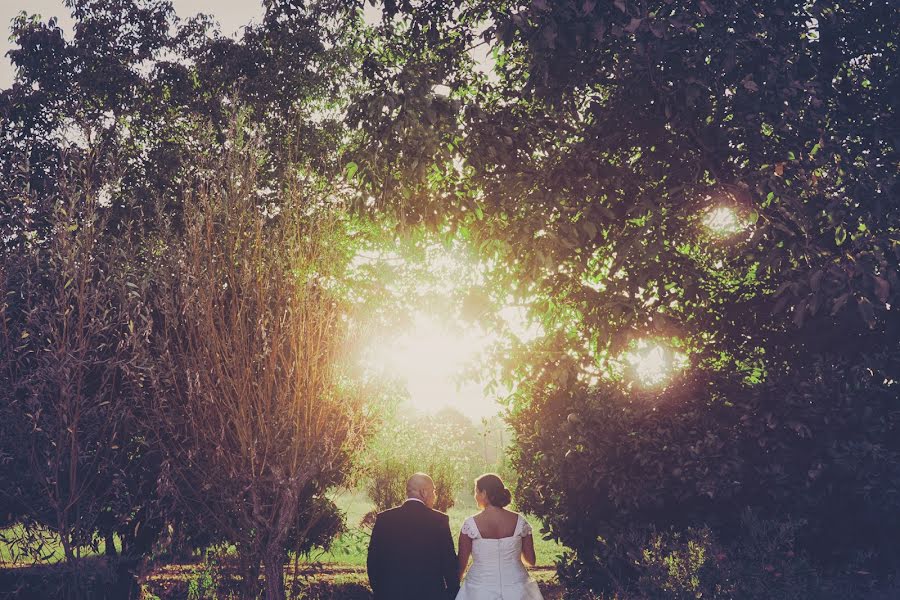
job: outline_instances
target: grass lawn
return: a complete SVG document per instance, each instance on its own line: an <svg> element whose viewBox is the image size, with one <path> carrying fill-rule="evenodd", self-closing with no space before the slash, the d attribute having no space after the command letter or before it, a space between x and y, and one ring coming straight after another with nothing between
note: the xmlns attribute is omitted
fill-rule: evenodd
<svg viewBox="0 0 900 600"><path fill-rule="evenodd" d="M307 572L294 573L292 565L288 565L285 570L286 586L294 591L292 596L309 600L372 600L364 567L325 565ZM225 583L215 596L204 591L203 582L206 578L203 565L167 565L157 569L142 582L146 598L160 600L183 600L187 598L216 598L220 600L227 600L233 597L226 589L236 589L238 579L218 580ZM564 590L555 580L554 571L543 568L531 571L546 600L561 600ZM195 593L189 592L192 587Z"/></svg>
<svg viewBox="0 0 900 600"><path fill-rule="evenodd" d="M309 558L313 562L353 566L365 566L369 535L369 529L359 526L362 518L375 507L364 493L359 491L344 491L335 497L336 503L345 512L348 532L334 541L330 551L323 553L315 553ZM553 541L543 540L540 534L541 523L533 518L528 519L535 532L534 540L538 566L548 567L553 566L558 556L562 554L564 547ZM455 544L464 519L478 512L473 499L467 495L462 498L448 512Z"/></svg>
<svg viewBox="0 0 900 600"><path fill-rule="evenodd" d="M329 552L315 552L308 558L310 563L321 563L338 566L365 567L370 529L359 526L363 517L375 507L362 491L345 491L337 494L335 498L340 509L345 513L348 532L336 539ZM530 522L535 531L534 541L539 566L548 567L553 566L557 558L563 551L564 547L555 542L542 539L540 535L540 522L531 517ZM467 495L462 498L448 511L455 544L464 519L478 511L472 498ZM0 532L0 563L9 563L13 561L14 549L3 539L15 537L16 527ZM42 552L46 558L46 562L53 563L63 560L63 552L61 544L57 540L46 545ZM82 549L82 555L90 555L94 553L88 549ZM103 554L103 543L100 541L100 553Z"/></svg>
<svg viewBox="0 0 900 600"><path fill-rule="evenodd" d="M22 536L22 525L18 525L0 531L0 564L6 564L17 562L31 563L29 557L23 556L20 549L13 541ZM45 544L41 549L41 562L51 564L63 561L65 557L62 544L54 534L47 532L45 536ZM80 548L81 556L91 556L97 554L103 555L105 548L105 543L102 539L98 541L98 553L89 548ZM117 541L116 546L118 552L119 546Z"/></svg>
<svg viewBox="0 0 900 600"><path fill-rule="evenodd" d="M365 568L370 529L360 525L364 516L375 508L363 492L346 491L334 496L338 506L345 513L348 532L336 539L328 552L315 552L299 565L298 578L294 580L292 564L287 566L288 582L298 581L300 596L314 600L366 600L371 598ZM182 600L197 592L210 577L209 565L195 564L159 564L142 580L146 591L160 600ZM562 597L562 591L555 578L554 562L564 548L555 542L543 540L539 534L540 522L532 518L530 522L535 531L535 547L539 566L530 571L541 587L547 600L555 600ZM473 499L467 496L448 511L455 542L464 519L477 512ZM49 562L58 562L63 558L61 545L56 541L48 544L43 551ZM12 548L0 536L0 567L4 562L8 568L13 556ZM16 578L15 569L0 569L0 576ZM0 532L7 535L15 533L15 528ZM85 550L82 555L91 555L91 551ZM227 598L227 593L218 597Z"/></svg>

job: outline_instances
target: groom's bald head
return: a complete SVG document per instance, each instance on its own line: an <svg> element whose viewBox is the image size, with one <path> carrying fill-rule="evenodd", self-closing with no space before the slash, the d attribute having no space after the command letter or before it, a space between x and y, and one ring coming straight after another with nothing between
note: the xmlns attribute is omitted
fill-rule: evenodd
<svg viewBox="0 0 900 600"><path fill-rule="evenodd" d="M436 499L434 482L431 477L424 473L415 473L407 480L406 489L407 497L417 499L422 501L428 506L432 508Z"/></svg>

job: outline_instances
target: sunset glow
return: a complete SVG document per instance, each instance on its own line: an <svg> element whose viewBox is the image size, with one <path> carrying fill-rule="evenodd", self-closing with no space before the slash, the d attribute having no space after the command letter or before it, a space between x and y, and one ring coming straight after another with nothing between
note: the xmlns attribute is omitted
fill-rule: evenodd
<svg viewBox="0 0 900 600"><path fill-rule="evenodd" d="M445 407L455 408L470 417L475 418L496 414L499 408L494 399L486 396L480 383L464 376L473 371L495 338L482 332L477 328L421 312L415 315L410 329L388 339L381 340L368 351L365 359L368 366L379 373L405 385L411 407L426 412L436 412Z"/></svg>

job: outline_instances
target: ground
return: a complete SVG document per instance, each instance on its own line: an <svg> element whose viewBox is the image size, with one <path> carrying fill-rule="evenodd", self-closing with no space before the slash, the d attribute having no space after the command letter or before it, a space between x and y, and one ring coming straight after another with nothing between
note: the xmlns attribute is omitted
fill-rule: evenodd
<svg viewBox="0 0 900 600"><path fill-rule="evenodd" d="M336 497L337 504L346 514L348 533L337 539L329 552L316 554L310 559L324 563L354 566L364 566L366 561L366 553L368 545L368 530L358 526L365 515L373 509L373 505L362 492L343 492ZM528 518L534 530L535 548L539 566L553 566L558 556L562 553L564 548L555 542L542 539L540 532L541 523L533 518ZM477 512L473 499L467 496L458 500L456 505L449 509L450 525L455 541L464 520Z"/></svg>
<svg viewBox="0 0 900 600"><path fill-rule="evenodd" d="M293 564L287 570L287 583L303 593L302 597L313 600L340 599L353 600L370 598L365 569L369 530L360 524L365 516L374 508L364 493L347 491L336 496L337 505L345 512L348 531L337 539L327 552L318 552L298 562L296 571ZM144 600L208 600L229 598L227 591L216 596L211 591L216 588L229 590L230 577L206 563L160 565L143 579ZM555 582L554 562L564 549L561 545L541 538L539 521L529 518L535 532L535 545L538 563L532 574L541 586L546 600L561 598L561 590ZM477 511L471 498L462 498L449 512L451 529L456 537L464 519ZM12 549L0 538L0 566L9 566L12 556ZM50 546L45 551L50 563L62 559L62 549ZM0 579L12 577L16 569L3 573L0 568Z"/></svg>
<svg viewBox="0 0 900 600"><path fill-rule="evenodd" d="M303 593L297 596L312 600L370 600L371 596L364 567L347 566L335 564L324 564L309 571L301 571L295 578L292 566L287 569L286 579L289 587L296 586L296 590ZM169 565L158 569L144 581L145 600L183 600L187 598L215 598L204 594L205 589L202 582L211 580L201 565ZM540 567L532 570L532 575L538 582L543 592L545 600L558 600L562 598L562 590L555 580L555 571L548 567ZM225 599L228 595L219 595L218 598Z"/></svg>

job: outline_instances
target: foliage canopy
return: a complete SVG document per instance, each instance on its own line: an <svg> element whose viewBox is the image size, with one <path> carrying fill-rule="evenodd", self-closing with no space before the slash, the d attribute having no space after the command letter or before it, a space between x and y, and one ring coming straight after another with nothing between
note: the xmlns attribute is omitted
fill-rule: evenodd
<svg viewBox="0 0 900 600"><path fill-rule="evenodd" d="M69 0L78 25L71 40L54 23L22 16L14 24L16 83L0 94L0 241L4 272L51 237L66 159L96 146L100 168L88 178L109 202L104 234L114 241L125 223L153 239L165 232L184 237L196 223L186 207L206 157L229 153L228 119L236 104L250 111L246 132L262 139L267 158L256 167L249 211L296 210L282 186L298 177L310 183L318 197L352 196L354 244L379 228L433 232L451 244L462 239L492 267L475 304L522 303L543 325L545 336L505 349L503 378L517 390L509 404L521 505L545 520L548 533L574 549L560 570L570 583L599 591L641 583L633 552L662 535L705 530L726 546L746 535L747 511L794 533L797 552L818 568L883 573L895 568L900 519L900 453L898 426L900 246L897 192L900 7L888 0L654 0L382 0L378 22L366 22L360 0L316 2L267 1L265 18L235 41L217 34L207 18L177 23L170 3L133 0ZM687 357L688 367L662 387L643 386L621 369L622 357L639 340L654 340ZM725 211L736 216L728 236L714 233L707 225ZM220 289L203 317L224 308L230 292ZM210 347L194 345L185 357L217 356Z"/></svg>

